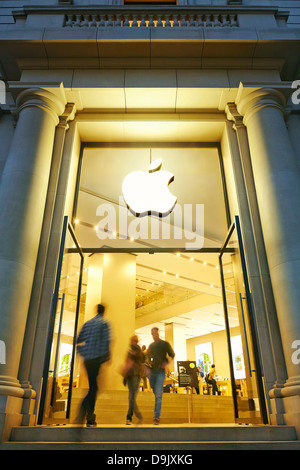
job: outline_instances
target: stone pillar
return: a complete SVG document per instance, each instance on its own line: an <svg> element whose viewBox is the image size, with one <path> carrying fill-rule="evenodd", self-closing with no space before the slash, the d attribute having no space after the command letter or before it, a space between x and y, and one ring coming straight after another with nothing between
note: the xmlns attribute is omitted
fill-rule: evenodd
<svg viewBox="0 0 300 470"><path fill-rule="evenodd" d="M53 148L55 129L59 121L58 116L64 111L65 105L52 93L39 89L27 89L19 94L17 101L19 116L11 148L3 171L0 189L0 287L1 309L0 322L1 340L5 342L6 348L6 364L0 364L0 394L5 395L23 396L17 377L24 334L40 239L44 213Z"/></svg>
<svg viewBox="0 0 300 470"><path fill-rule="evenodd" d="M23 388L31 387L29 379L34 344L34 340L36 333L36 327L38 319L38 314L45 271L49 241L51 229L59 179L62 161L63 150L65 141L66 133L69 128L69 122L74 119L75 109L74 104L68 104L65 109L64 113L60 117L56 129L53 150L52 161L45 207L43 224L40 241L32 290L24 341L23 345L18 377L22 387Z"/></svg>
<svg viewBox="0 0 300 470"><path fill-rule="evenodd" d="M103 269L104 253L93 253L88 259L88 265L86 265L86 258L85 261L85 266L88 266L88 268L86 298L85 305L84 317L80 319L79 332L83 325L83 324L95 316L97 312L96 305L101 304L103 273ZM75 364L75 375L79 374L79 388L88 388L88 379L85 368L83 364L83 360L79 354L77 354Z"/></svg>
<svg viewBox="0 0 300 470"><path fill-rule="evenodd" d="M284 387L300 385L300 374L299 365L294 363L292 359L292 345L294 341L300 338L300 291L299 287L300 267L300 173L286 127L284 119L285 98L279 91L272 89L262 89L250 93L237 103L238 112L244 116L243 120L247 128L253 173L262 228L277 311L287 370L288 379Z"/></svg>
<svg viewBox="0 0 300 470"><path fill-rule="evenodd" d="M37 317L37 322L35 330L34 343L31 358L29 379L32 386L37 392L38 397L41 389L41 379L43 372L45 348L47 340L48 334L49 317L53 293L53 289L55 284L63 224L66 213L66 205L67 193L69 189L69 183L73 159L73 148L75 129L75 122L70 122L69 129L65 136L65 140L55 201L48 244L45 256L45 266L43 269L43 276L38 306Z"/></svg>
<svg viewBox="0 0 300 470"><path fill-rule="evenodd" d="M95 307L96 305L101 303L102 286L103 276L103 267L104 253L95 253L89 257L88 264L88 276L86 296L85 311L84 322L85 322L92 318L96 314Z"/></svg>
<svg viewBox="0 0 300 470"><path fill-rule="evenodd" d="M134 334L135 328L135 297L136 275L136 258L133 254L119 253L115 254L111 253L105 253L103 259L103 278L102 283L101 302L106 306L105 317L111 324L112 332L111 362L103 367L101 375L102 380L100 389L113 390L125 390L120 373L120 367L124 364L125 355L129 347L129 339Z"/></svg>
<svg viewBox="0 0 300 470"><path fill-rule="evenodd" d="M282 387L286 380L286 369L276 310L262 230L253 174L247 131L243 118L238 112L234 103L228 103L227 108L227 118L232 121L239 152L236 158L232 157L232 166L238 191L238 198L239 212L244 235L244 247L247 260L248 273L253 297L254 311L255 311L264 377L265 386L267 390L276 387ZM272 357L269 356L272 351Z"/></svg>
<svg viewBox="0 0 300 470"><path fill-rule="evenodd" d="M169 359L169 363L168 367L170 371L177 372L177 361L183 361L187 360L186 332L185 325L172 323L165 325L165 340L170 343L175 353L175 359Z"/></svg>

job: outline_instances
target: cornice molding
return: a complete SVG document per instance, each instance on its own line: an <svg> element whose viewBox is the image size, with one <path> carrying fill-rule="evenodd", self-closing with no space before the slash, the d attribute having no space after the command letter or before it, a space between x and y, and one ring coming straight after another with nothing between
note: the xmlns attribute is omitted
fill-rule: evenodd
<svg viewBox="0 0 300 470"><path fill-rule="evenodd" d="M141 5L129 4L127 5L81 5L83 6L76 5L26 6L19 8L12 9L12 14L15 18L27 16L29 14L58 14L85 13L96 14L100 12L111 12L142 11L150 10L154 11L165 10L177 12L184 11L190 11L211 12L216 13L221 12L244 13L271 13L275 14L279 12L279 8L274 6L262 6L236 5L232 4L226 5L178 5L158 4L154 5L148 4ZM289 12L280 11L280 16L284 13L288 16Z"/></svg>

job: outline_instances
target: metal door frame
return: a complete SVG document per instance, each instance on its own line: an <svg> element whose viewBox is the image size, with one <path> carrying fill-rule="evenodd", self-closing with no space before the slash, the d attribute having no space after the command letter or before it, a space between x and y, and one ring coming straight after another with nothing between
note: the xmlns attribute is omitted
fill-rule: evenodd
<svg viewBox="0 0 300 470"><path fill-rule="evenodd" d="M54 334L55 321L57 310L57 306L59 298L59 289L62 269L63 259L65 252L65 246L67 233L69 231L76 247L73 249L68 249L68 253L74 252L79 253L81 259L80 264L79 280L78 284L74 331L71 365L68 396L66 414L65 420L69 420L70 416L71 401L72 395L72 387L74 371L75 355L76 343L79 317L80 299L83 271L84 255L75 235L73 228L69 221L69 216L64 216L61 238L55 283L51 303L46 345L43 370L40 402L37 423L39 425L43 424L44 418L45 404L51 355L53 338ZM63 309L62 308L60 321L62 320ZM52 390L51 394L53 398L53 388ZM53 387L55 382L53 380Z"/></svg>
<svg viewBox="0 0 300 470"><path fill-rule="evenodd" d="M234 220L229 229L219 254L219 261L224 312L227 340L230 368L231 383L235 417L235 422L245 422L245 419L239 418L236 386L234 376L233 359L230 338L230 330L225 287L224 274L222 262L222 256L227 250L227 245L234 231L236 230L239 250L241 260L243 276L248 312L250 331L255 365L255 369L251 369L251 367L249 355L247 355L247 360L249 364L249 368L250 374L255 371L257 383L259 401L263 424L267 424L269 423L263 384L261 363L257 338L257 329L252 300L251 296L250 287L247 271L246 261L239 217L235 215Z"/></svg>
<svg viewBox="0 0 300 470"><path fill-rule="evenodd" d="M67 253L79 253L81 258L81 262L78 287L75 320L73 344L69 385L69 389L66 414L66 420L69 420L70 416L72 393L72 386L74 370L79 317L80 299L83 271L84 257L84 253L99 252L109 252L113 253L126 252L147 252L152 254L164 252L168 253L175 252L186 252L186 249L172 249L148 247L124 249L115 249L107 247L103 248L81 248L76 237L72 226L69 221L69 217L64 217L54 290L52 297L43 371L41 393L37 424L41 425L43 420L51 354L55 320L56 316L63 259L65 252L65 245L67 233L69 231L77 248L69 248ZM249 285L239 219L240 217L236 216L228 231L226 238L221 248L209 248L197 250L188 250L188 252L206 252L210 253L214 252L219 254L219 260L225 323L227 339L232 390L235 419L238 423L238 409L237 396L234 378L233 361L230 340L229 323L225 292L224 275L222 261L222 255L225 253L233 253L234 249L226 247L235 229L237 234L244 278L247 304L249 312L249 318L253 349L256 364L257 380L262 417L264 424L268 424L268 418L265 399L259 353L257 341L256 325Z"/></svg>

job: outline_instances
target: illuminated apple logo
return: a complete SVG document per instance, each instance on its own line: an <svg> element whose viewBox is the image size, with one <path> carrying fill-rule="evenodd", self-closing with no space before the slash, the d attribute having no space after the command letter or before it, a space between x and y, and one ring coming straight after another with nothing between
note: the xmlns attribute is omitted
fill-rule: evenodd
<svg viewBox="0 0 300 470"><path fill-rule="evenodd" d="M161 171L162 160L157 158L149 167L148 172L140 171L133 172L127 175L123 181L122 188L124 199L128 207L135 216L141 216L152 213L157 214L160 216L166 216L172 211L176 203L177 199L174 195L170 193L168 186L174 179L174 175L167 171Z"/></svg>

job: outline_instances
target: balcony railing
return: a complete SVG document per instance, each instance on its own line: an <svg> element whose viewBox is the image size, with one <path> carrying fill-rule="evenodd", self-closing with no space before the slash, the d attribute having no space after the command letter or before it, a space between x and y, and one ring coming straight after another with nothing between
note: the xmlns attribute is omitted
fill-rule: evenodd
<svg viewBox="0 0 300 470"><path fill-rule="evenodd" d="M236 28L252 30L259 29L273 29L286 27L289 13L274 7L247 7L240 4L236 5L231 3L222 7L213 6L165 5L157 3L149 5L126 5L122 6L116 5L101 5L97 7L72 5L58 6L27 6L12 11L15 22L29 28L35 27L48 28L73 28L93 29L117 27L122 28L184 28L229 29Z"/></svg>
<svg viewBox="0 0 300 470"><path fill-rule="evenodd" d="M79 28L86 27L91 28L114 27L156 27L154 28L164 27L179 28L177 27L226 28L238 27L238 16L235 12L214 13L194 11L190 11L186 12L164 11L153 12L146 9L144 11L116 12L109 13L89 14L76 13L65 15L64 27Z"/></svg>

